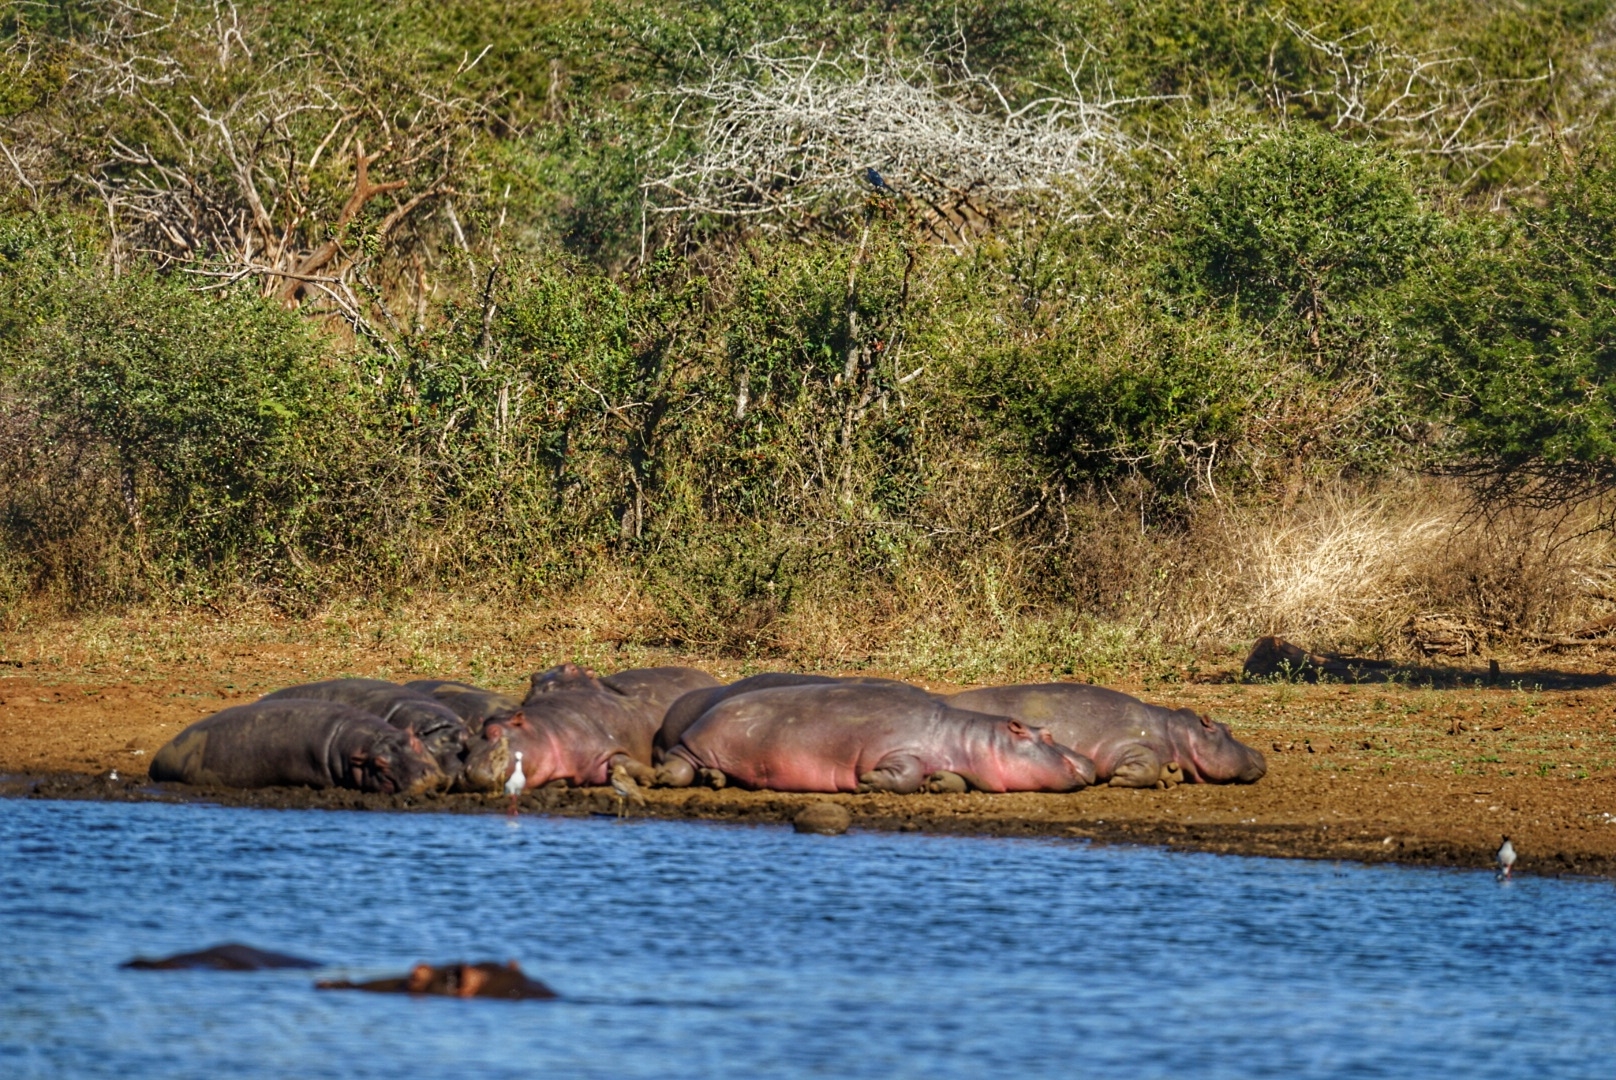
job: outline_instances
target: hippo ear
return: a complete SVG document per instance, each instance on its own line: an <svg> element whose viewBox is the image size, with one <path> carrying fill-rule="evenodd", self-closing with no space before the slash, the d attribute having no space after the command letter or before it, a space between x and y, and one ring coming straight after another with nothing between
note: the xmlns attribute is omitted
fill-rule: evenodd
<svg viewBox="0 0 1616 1080"><path fill-rule="evenodd" d="M1208 730L1214 730L1216 726L1214 721L1212 721L1209 715L1203 714L1200 716L1200 720L1203 727Z"/></svg>
<svg viewBox="0 0 1616 1080"><path fill-rule="evenodd" d="M1013 737L1030 739L1033 737L1030 729L1020 721L1012 719L1008 721L1008 730Z"/></svg>
<svg viewBox="0 0 1616 1080"><path fill-rule="evenodd" d="M417 753L426 754L425 749L416 732L407 731L409 748Z"/></svg>
<svg viewBox="0 0 1616 1080"><path fill-rule="evenodd" d="M1050 745L1054 745L1054 740L1050 731L1045 728L1036 729L1042 742Z"/></svg>

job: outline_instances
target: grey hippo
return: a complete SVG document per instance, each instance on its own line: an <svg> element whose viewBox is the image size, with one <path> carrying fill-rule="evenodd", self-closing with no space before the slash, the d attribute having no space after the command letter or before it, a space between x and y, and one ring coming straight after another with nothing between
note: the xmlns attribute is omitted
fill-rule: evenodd
<svg viewBox="0 0 1616 1080"><path fill-rule="evenodd" d="M1093 760L1099 780L1118 787L1151 787L1184 781L1204 783L1255 782L1266 774L1264 755L1234 739L1227 726L1186 708L1174 709L1148 704L1125 693L1088 684L1051 683L982 688L944 698L956 707L1010 717L1048 730L1057 742Z"/></svg>
<svg viewBox="0 0 1616 1080"><path fill-rule="evenodd" d="M367 792L417 794L446 788L449 778L412 732L396 728L353 706L321 700L279 699L232 707L193 723L155 753L149 772L153 780L237 788L284 786L354 789Z"/></svg>
<svg viewBox="0 0 1616 1080"><path fill-rule="evenodd" d="M319 700L343 703L368 712L392 726L413 732L451 778L459 772L471 733L466 724L452 709L431 695L383 680L363 678L344 678L288 687L264 696L261 701L292 699Z"/></svg>

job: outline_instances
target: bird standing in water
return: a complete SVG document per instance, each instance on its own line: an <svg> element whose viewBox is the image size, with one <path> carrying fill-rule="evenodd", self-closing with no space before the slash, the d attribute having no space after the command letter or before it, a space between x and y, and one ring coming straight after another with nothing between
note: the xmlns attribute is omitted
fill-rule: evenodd
<svg viewBox="0 0 1616 1080"><path fill-rule="evenodd" d="M525 774L522 767L522 751L517 751L514 756L513 770L505 785L504 790L510 798L509 814L514 815L518 812L517 799L525 789L526 783Z"/></svg>
<svg viewBox="0 0 1616 1080"><path fill-rule="evenodd" d="M1511 875L1511 870L1517 859L1517 855L1508 835L1502 837L1502 842L1496 853L1497 864L1500 868L1500 879L1508 879Z"/></svg>
<svg viewBox="0 0 1616 1080"><path fill-rule="evenodd" d="M626 816L628 800L643 806L645 805L645 800L638 785L623 765L618 765L611 770L610 781L618 802L618 818Z"/></svg>

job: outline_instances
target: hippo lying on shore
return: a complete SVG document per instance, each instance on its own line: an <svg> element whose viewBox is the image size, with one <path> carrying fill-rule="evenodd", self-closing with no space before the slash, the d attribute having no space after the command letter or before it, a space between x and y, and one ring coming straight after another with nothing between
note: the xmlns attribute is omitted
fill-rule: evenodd
<svg viewBox="0 0 1616 1080"><path fill-rule="evenodd" d="M1263 754L1233 739L1227 726L1188 710L1150 705L1124 693L1092 685L1053 683L982 688L953 695L944 699L959 708L1013 717L1026 724L1045 727L1057 742L1093 760L1099 780L1120 787L1150 787L1182 781L1206 783L1255 782L1267 772Z"/></svg>
<svg viewBox="0 0 1616 1080"><path fill-rule="evenodd" d="M238 788L297 786L355 789L368 792L417 794L446 787L447 775L412 732L394 727L352 706L321 700L277 699L228 708L190 725L155 753L149 772L153 780Z"/></svg>
<svg viewBox="0 0 1616 1080"><path fill-rule="evenodd" d="M767 672L750 676L729 684L717 684L690 690L669 705L654 740L653 751L656 762L660 764L669 750L678 743L685 730L716 704L736 696L758 690L791 686L842 684L875 685L902 687L909 685L892 680L856 677L838 677L780 672Z"/></svg>
<svg viewBox="0 0 1616 1080"><path fill-rule="evenodd" d="M293 699L330 701L349 705L369 713L394 727L413 732L447 775L453 776L459 771L470 734L464 721L451 709L429 694L378 679L348 678L287 687L264 696L261 701Z"/></svg>
<svg viewBox="0 0 1616 1080"><path fill-rule="evenodd" d="M608 782L612 769L621 765L634 780L649 784L655 775L651 767L652 742L669 704L692 688L718 684L712 676L694 669L676 667L633 669L602 678L570 662L532 675L530 691L519 712L503 720L490 720L469 748L461 784L474 790L499 791L511 774L516 751L522 752L522 768L529 788L561 780L573 785L601 785Z"/></svg>
<svg viewBox="0 0 1616 1080"><path fill-rule="evenodd" d="M630 669L604 677L570 662L531 675L529 692L523 703L524 707L540 704L545 696L562 691L591 691L617 695L633 703L633 709L621 715L645 731L636 730L631 737L637 742L643 733L654 740L671 706L677 701L693 692L725 688L718 679L699 669L678 666Z"/></svg>
<svg viewBox="0 0 1616 1080"><path fill-rule="evenodd" d="M514 698L462 682L446 680L424 679L403 684L404 689L429 695L459 716L473 734L480 732L484 724L490 719L506 719L520 709L520 704Z"/></svg>
<svg viewBox="0 0 1616 1080"><path fill-rule="evenodd" d="M916 792L931 779L960 778L982 791L1072 791L1093 782L1094 765L1076 752L1056 745L1048 734L1013 720L955 708L917 688L900 685L815 683L755 690L720 701L690 726L668 753L659 778L675 787L690 784L699 769L715 770L748 788L804 792Z"/></svg>

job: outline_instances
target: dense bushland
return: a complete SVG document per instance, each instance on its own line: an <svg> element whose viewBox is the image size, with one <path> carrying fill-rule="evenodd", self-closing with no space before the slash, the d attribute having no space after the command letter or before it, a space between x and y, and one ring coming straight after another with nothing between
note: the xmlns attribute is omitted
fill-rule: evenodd
<svg viewBox="0 0 1616 1080"><path fill-rule="evenodd" d="M1402 648L1398 628L1417 612L1453 612L1505 640L1587 621L1607 603L1602 501L1615 460L1616 145L1603 69L1616 41L1611 4L1034 0L1007 4L589 3L188 3L150 14L128 4L12 2L0 4L0 600L5 611L261 598L300 613L339 596L454 589L503 603L587 603L618 595L638 641L752 654L805 650L855 663L898 648L968 675L1023 665L1091 671L1093 655L1219 646L1275 629L1360 648Z"/></svg>

